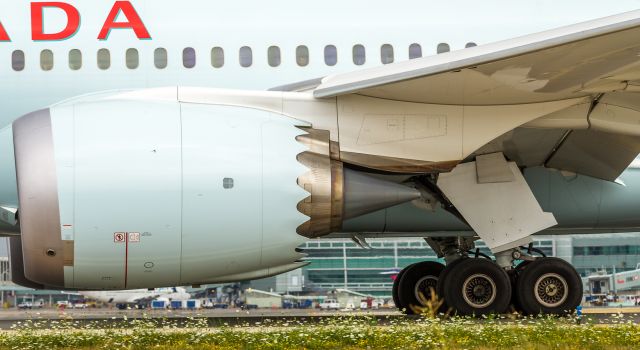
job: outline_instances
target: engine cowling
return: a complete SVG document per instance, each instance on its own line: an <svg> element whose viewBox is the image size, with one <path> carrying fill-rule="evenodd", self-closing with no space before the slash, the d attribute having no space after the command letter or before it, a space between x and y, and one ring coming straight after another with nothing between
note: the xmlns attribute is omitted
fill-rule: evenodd
<svg viewBox="0 0 640 350"><path fill-rule="evenodd" d="M11 278L14 283L26 287L36 289L43 289L46 287L44 285L34 282L26 278L24 274L24 263L22 251L21 237L17 236L18 237L8 237L9 248L10 268Z"/></svg>
<svg viewBox="0 0 640 350"><path fill-rule="evenodd" d="M13 123L13 129L24 279L34 285L67 289L122 289L210 283L260 278L294 269L304 264L295 248L308 238L338 230L344 219L416 198L420 194L412 188L379 180L346 168L338 160L332 159L330 150L318 146L321 139L309 123L281 114L255 108L217 104L186 103L170 97L134 98L126 94L105 94L66 102L22 117Z"/></svg>

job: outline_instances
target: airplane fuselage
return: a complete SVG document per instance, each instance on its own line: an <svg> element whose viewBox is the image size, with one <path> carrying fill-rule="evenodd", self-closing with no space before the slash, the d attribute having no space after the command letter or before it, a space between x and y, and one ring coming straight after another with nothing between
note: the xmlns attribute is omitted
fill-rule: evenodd
<svg viewBox="0 0 640 350"><path fill-rule="evenodd" d="M262 3L249 4L195 0L183 2L139 0L130 2L109 0L96 2L68 1L43 4L37 1L1 4L0 19L5 36L0 36L0 127L25 114L63 100L87 93L118 89L134 89L165 86L193 86L263 90L282 85L407 59L435 54L440 44L447 44L451 50L459 50L471 43L482 44L633 9L637 1L621 1L609 4L606 8L585 6L579 1L558 3L547 1L510 7L503 1L472 3L459 0L444 6L412 0L392 5L383 2L351 1L347 4L337 1L304 4L289 0L270 3L268 12L261 11ZM562 19L548 15L552 13L563 13Z"/></svg>
<svg viewBox="0 0 640 350"><path fill-rule="evenodd" d="M148 302L154 299L161 297L173 300L187 300L190 296L184 288L178 287L180 288L158 288L150 290L146 289L123 290L109 291L86 291L80 292L81 295L104 303L121 304L137 304L143 302Z"/></svg>

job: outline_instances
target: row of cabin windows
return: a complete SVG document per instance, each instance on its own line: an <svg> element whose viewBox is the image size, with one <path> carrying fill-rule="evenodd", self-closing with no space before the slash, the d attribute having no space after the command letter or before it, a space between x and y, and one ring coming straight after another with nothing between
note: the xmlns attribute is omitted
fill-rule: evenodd
<svg viewBox="0 0 640 350"><path fill-rule="evenodd" d="M270 46L267 50L267 61L270 67L279 67L282 61L281 49L277 46ZM225 53L222 47L213 47L210 54L211 64L214 68L222 68L225 63ZM311 61L308 46L301 45L296 47L296 64L304 68ZM157 69L165 69L168 64L168 58L167 49L157 47L154 51L154 64ZM54 56L51 50L45 49L40 52L40 66L42 70L47 71L52 70L54 66ZM324 61L327 66L335 66L338 61L338 52L336 46L327 44L324 48ZM68 55L69 68L73 70L81 69L83 62L83 56L81 51L77 49L71 49ZM239 63L241 67L250 67L253 63L253 51L249 46L244 46L239 49ZM111 52L104 48L97 51L97 67L103 70L109 69L111 65ZM358 44L352 47L352 60L355 65L362 65L366 63L366 51L364 45ZM135 69L139 67L139 53L136 48L126 49L125 58L126 68ZM193 68L196 64L196 52L194 48L188 47L182 51L182 63L185 68ZM385 44L380 47L380 63L387 64L394 62L394 47L389 44ZM17 50L12 52L12 68L16 71L22 71L25 67L25 55L23 51ZM422 58L422 48L420 44L414 43L409 46L409 59ZM437 53L442 53L450 51L449 45L441 42L437 47ZM476 43L468 43L465 47L474 47Z"/></svg>

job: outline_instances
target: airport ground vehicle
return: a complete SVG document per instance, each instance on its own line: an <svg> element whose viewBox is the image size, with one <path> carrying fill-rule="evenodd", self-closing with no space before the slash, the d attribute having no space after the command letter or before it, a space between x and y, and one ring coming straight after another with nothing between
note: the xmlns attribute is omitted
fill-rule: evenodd
<svg viewBox="0 0 640 350"><path fill-rule="evenodd" d="M17 305L18 309L32 309L36 308L36 309L44 307L45 303L43 299L39 299L37 300L25 300L20 303Z"/></svg>
<svg viewBox="0 0 640 350"><path fill-rule="evenodd" d="M85 309L89 306L86 303L82 302L76 302L78 303L73 303L71 304L71 308L76 309Z"/></svg>
<svg viewBox="0 0 640 350"><path fill-rule="evenodd" d="M283 3L227 4L233 11L219 10L217 1L191 0L180 3L180 20L176 20L175 1L139 0L92 3L9 3L0 15L0 57L6 57L0 91L0 220L2 232L10 237L12 277L16 283L35 288L110 290L216 283L263 278L305 266L299 246L304 240L333 236L349 237L365 247L368 236L423 236L447 265L424 261L402 270L394 287L394 304L408 312L433 287L459 315L504 312L513 304L526 313L564 313L576 308L583 290L575 269L561 260L537 255L529 246L533 233L633 232L640 227L640 175L633 161L640 151L639 10L593 20L638 5L621 1L593 8L576 1L557 3L571 24L573 14L586 22L510 39L515 33L505 31L498 40L486 17L509 9L484 0L463 25L444 26L423 17L436 11L426 2L394 7L366 2L323 2L313 11ZM547 29L548 8L526 11L536 30ZM252 7L269 6L269 16L250 17L254 25L238 28ZM453 51L438 37L419 44L436 33L455 33L460 50ZM495 261L474 253L474 241L481 238L492 251ZM437 15L460 24L460 11L451 7ZM390 23L413 23L398 30L371 30ZM293 19L306 24L293 32L289 26L272 26ZM202 33L230 33L224 45ZM362 31L353 27L353 17L367 19ZM439 55L423 56L422 47L437 48ZM333 9L358 4L356 13ZM64 29L57 33L43 23L58 24ZM482 46L466 40L473 34ZM212 20L212 12L225 18ZM336 44L326 43L332 34Z"/></svg>

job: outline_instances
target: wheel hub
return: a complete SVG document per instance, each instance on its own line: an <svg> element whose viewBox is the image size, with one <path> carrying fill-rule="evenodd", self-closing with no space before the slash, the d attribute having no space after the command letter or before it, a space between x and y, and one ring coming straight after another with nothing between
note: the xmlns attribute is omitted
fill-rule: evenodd
<svg viewBox="0 0 640 350"><path fill-rule="evenodd" d="M547 273L538 278L534 286L534 293L535 297L539 303L546 307L556 307L562 304L567 299L568 293L568 285L565 278L555 273Z"/></svg>
<svg viewBox="0 0 640 350"><path fill-rule="evenodd" d="M438 279L436 276L429 275L423 277L419 279L414 288L414 293L417 300L421 300L420 294L422 294L428 301L431 297L431 290L436 290Z"/></svg>
<svg viewBox="0 0 640 350"><path fill-rule="evenodd" d="M491 304L496 299L496 286L494 281L488 276L484 274L474 274L465 280L462 286L462 294L465 301L471 306L475 308L483 308Z"/></svg>

